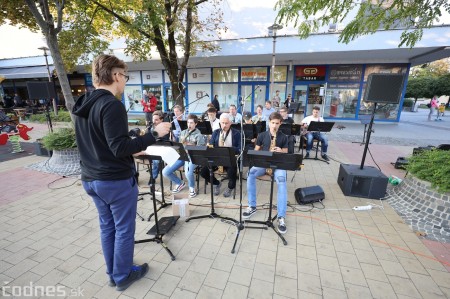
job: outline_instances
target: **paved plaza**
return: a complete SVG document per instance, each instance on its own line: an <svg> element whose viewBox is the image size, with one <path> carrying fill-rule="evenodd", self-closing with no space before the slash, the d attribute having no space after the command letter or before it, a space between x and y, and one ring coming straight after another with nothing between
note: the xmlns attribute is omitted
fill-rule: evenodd
<svg viewBox="0 0 450 299"><path fill-rule="evenodd" d="M362 140L364 126L357 122L339 122L347 128L340 130L335 129L329 134L330 144L329 148L330 164L307 159L301 172L288 172L288 207L286 240L288 244L284 245L272 230L246 228L240 232L235 253L230 253L238 231L233 224L210 218L186 222L181 218L163 240L177 258L173 262L162 246L156 243L144 243L135 245L135 263L149 263L150 270L147 275L122 293L107 285L108 280L100 244L98 218L94 204L84 191L77 176L64 177L27 168L31 164L45 161L46 157L34 156L32 145L24 143L25 152L21 154L9 154L8 144L0 148L0 297L29 298L77 297L86 298L307 298L450 298L450 244L432 241L416 234L387 202L343 195L337 183L340 163L360 164L363 151ZM413 147L450 143L450 116L446 115L441 122L427 122L427 110L423 109L416 113L403 113L401 123L376 123L365 165L371 166L378 164L385 175L405 176L405 171L396 169L391 165L397 157L411 155ZM296 188L320 185L327 195L322 205L316 204L314 208L296 205L294 195ZM215 200L216 213L239 220L239 191L235 199L218 196ZM266 220L268 213L267 206L270 183L258 180L257 185L259 210L251 220ZM210 213L210 193L203 194L204 181L200 181L200 195L190 200L192 216ZM154 223L137 219L136 239L144 239ZM138 205L138 212L145 217L153 212L151 199L147 195ZM27 124L36 128L28 133L35 139L45 134L46 125ZM148 172L141 171L139 182L142 192L147 191ZM377 205L369 211L353 211L352 207L369 204ZM172 208L168 207L157 213L160 217L172 215ZM247 203L245 180L243 194L243 206ZM26 290L33 290L32 296L27 296ZM169 183L165 180L164 187L169 191Z"/></svg>

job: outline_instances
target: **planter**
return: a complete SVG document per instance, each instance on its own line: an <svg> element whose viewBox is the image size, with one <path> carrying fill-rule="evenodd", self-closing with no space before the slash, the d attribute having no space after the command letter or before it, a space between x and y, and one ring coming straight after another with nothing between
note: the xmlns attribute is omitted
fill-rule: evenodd
<svg viewBox="0 0 450 299"><path fill-rule="evenodd" d="M409 174L401 184L390 189L388 201L396 211L414 231L426 233L427 238L438 241L450 243L450 193L440 193L431 187L431 183L419 179Z"/></svg>
<svg viewBox="0 0 450 299"><path fill-rule="evenodd" d="M57 174L66 176L80 173L80 157L79 152L77 148L72 149L58 150L53 150L52 156L48 162L48 170L52 172Z"/></svg>
<svg viewBox="0 0 450 299"><path fill-rule="evenodd" d="M35 154L38 156L44 156L51 157L52 153L52 151L48 151L45 147L43 147L42 141L41 139L37 139L34 143Z"/></svg>

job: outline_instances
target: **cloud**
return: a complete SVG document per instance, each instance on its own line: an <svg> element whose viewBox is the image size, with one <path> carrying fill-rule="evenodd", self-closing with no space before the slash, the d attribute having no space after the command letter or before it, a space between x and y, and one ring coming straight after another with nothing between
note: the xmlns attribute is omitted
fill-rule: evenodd
<svg viewBox="0 0 450 299"><path fill-rule="evenodd" d="M236 32L230 29L229 28L226 32L224 29L221 29L218 33L221 39L235 39L239 37L239 34Z"/></svg>
<svg viewBox="0 0 450 299"><path fill-rule="evenodd" d="M43 51L38 49L38 48L46 45L44 38L41 34L32 32L27 29L21 29L8 25L0 26L0 36L6 37L7 36L14 37L13 45L0 47L0 59L21 57L36 56L43 55Z"/></svg>
<svg viewBox="0 0 450 299"><path fill-rule="evenodd" d="M251 0L227 0L228 5L232 11L237 12L250 8L268 8L273 9L277 1L278 0L257 0L259 1Z"/></svg>

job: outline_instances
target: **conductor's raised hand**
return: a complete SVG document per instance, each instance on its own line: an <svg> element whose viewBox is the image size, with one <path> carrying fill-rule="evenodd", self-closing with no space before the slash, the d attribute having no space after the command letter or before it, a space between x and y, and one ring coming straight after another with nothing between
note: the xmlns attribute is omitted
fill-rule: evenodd
<svg viewBox="0 0 450 299"><path fill-rule="evenodd" d="M158 133L157 134L157 137L162 137L168 134L169 134L171 127L171 123L167 122L163 122L159 124L154 128L154 132Z"/></svg>

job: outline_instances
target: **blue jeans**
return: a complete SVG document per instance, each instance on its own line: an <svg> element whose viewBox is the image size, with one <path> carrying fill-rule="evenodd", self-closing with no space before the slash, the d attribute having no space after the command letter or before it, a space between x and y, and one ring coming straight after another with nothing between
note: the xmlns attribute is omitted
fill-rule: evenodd
<svg viewBox="0 0 450 299"><path fill-rule="evenodd" d="M138 187L134 176L128 179L115 181L102 181L82 182L84 188L88 195L92 197L99 214L100 231L102 248L107 268L107 273L116 283L120 283L128 277L133 265L134 246L135 220L137 207Z"/></svg>
<svg viewBox="0 0 450 299"><path fill-rule="evenodd" d="M277 184L277 209L278 217L286 217L287 201L286 173L286 170L280 170L276 169L274 173L274 177ZM248 201L248 205L252 207L256 207L256 178L265 174L266 169L259 167L252 167L249 172L247 179L247 187Z"/></svg>
<svg viewBox="0 0 450 299"><path fill-rule="evenodd" d="M159 172L160 162L160 160L152 160L152 175L153 179L155 179L156 180L158 176Z"/></svg>
<svg viewBox="0 0 450 299"><path fill-rule="evenodd" d="M327 152L328 144L328 140L326 135L322 133L316 132L309 132L306 134L307 140L306 152L309 153L312 147L313 143L313 138L320 140L321 144L321 148L322 154L326 154Z"/></svg>
<svg viewBox="0 0 450 299"><path fill-rule="evenodd" d="M181 184L182 180L175 174L178 169L182 166L184 165L185 171L186 176L188 181L188 185L190 188L194 188L195 184L194 171L196 167L196 165L189 161L186 161L178 160L172 165L168 165L164 168L162 172L164 177L166 177L171 180L174 184L179 185Z"/></svg>

